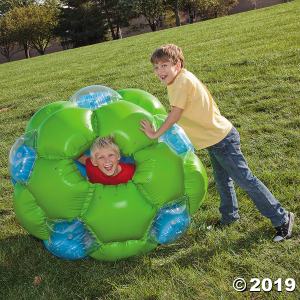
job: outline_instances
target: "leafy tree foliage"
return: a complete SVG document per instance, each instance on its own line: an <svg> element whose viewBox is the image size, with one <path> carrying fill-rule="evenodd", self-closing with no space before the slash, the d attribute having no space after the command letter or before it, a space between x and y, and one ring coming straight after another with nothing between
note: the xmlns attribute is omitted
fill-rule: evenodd
<svg viewBox="0 0 300 300"><path fill-rule="evenodd" d="M60 12L58 25L55 27L54 32L58 35L64 39L69 39L73 46L74 47L78 47L95 44L96 43L102 42L107 40L107 27L105 23L101 7L98 2L89 1L85 0L64 0L64 7L60 7Z"/></svg>
<svg viewBox="0 0 300 300"><path fill-rule="evenodd" d="M108 32L109 30L113 39L118 39L119 37L120 28L129 26L131 19L138 17L135 0L63 0L65 7L61 8L60 20L55 32L65 39L69 38L74 47L78 47L97 43L105 41L108 39Z"/></svg>
<svg viewBox="0 0 300 300"><path fill-rule="evenodd" d="M14 52L14 48L16 44L14 37L14 33L9 23L6 19L5 16L1 16L0 19L0 53L8 59L6 60L10 62L11 56L17 52Z"/></svg>
<svg viewBox="0 0 300 300"><path fill-rule="evenodd" d="M125 27L129 26L132 19L136 18L140 15L137 8L135 0L101 0L103 13L104 16L108 27L109 27L113 40L119 39L119 32L121 27Z"/></svg>
<svg viewBox="0 0 300 300"><path fill-rule="evenodd" d="M2 15L14 8L17 7L23 7L34 4L36 0L0 0L0 15Z"/></svg>
<svg viewBox="0 0 300 300"><path fill-rule="evenodd" d="M217 18L228 14L228 12L231 8L231 7L237 3L237 0L199 0L198 13L197 13L199 16L201 20L209 20L207 19Z"/></svg>
<svg viewBox="0 0 300 300"><path fill-rule="evenodd" d="M180 27L180 20L179 11L187 11L190 17L191 24L197 14L201 20L205 20L215 18L222 16L227 15L231 7L237 3L237 0L163 0L166 9L170 9L174 12L176 19L176 25Z"/></svg>
<svg viewBox="0 0 300 300"><path fill-rule="evenodd" d="M58 11L56 8L43 6L32 5L27 8L27 10L31 17L31 32L30 43L41 55L45 55L45 50L56 37L56 36L53 32L54 27L58 24Z"/></svg>
<svg viewBox="0 0 300 300"><path fill-rule="evenodd" d="M195 18L196 18L196 14L198 10L200 7L201 0L183 0L182 3L182 9L188 13L190 21L190 23L193 23Z"/></svg>
<svg viewBox="0 0 300 300"><path fill-rule="evenodd" d="M30 27L31 23L30 16L27 11L26 7L15 7L7 13L5 14L6 18L6 19L9 23L14 33L14 39L19 45L19 46L23 48L25 52L25 57L28 58L30 57L30 43L31 29Z"/></svg>
<svg viewBox="0 0 300 300"><path fill-rule="evenodd" d="M175 14L176 22L176 26L180 26L181 25L179 11L180 13L181 7L182 9L183 0L163 0L163 3L166 10L171 10Z"/></svg>
<svg viewBox="0 0 300 300"><path fill-rule="evenodd" d="M163 5L163 0L134 0L135 5L134 6L136 10L137 15L143 15L147 20L152 31L156 31L157 29L157 21L161 15L163 15L165 11L165 9Z"/></svg>
<svg viewBox="0 0 300 300"><path fill-rule="evenodd" d="M57 37L53 34L53 29L58 21L58 12L54 7L42 5L30 4L32 5L26 6L15 7L5 14L6 19L9 23L14 33L14 40L24 49L26 58L30 58L30 47L35 48L42 56L45 52L45 49L49 46L52 40Z"/></svg>

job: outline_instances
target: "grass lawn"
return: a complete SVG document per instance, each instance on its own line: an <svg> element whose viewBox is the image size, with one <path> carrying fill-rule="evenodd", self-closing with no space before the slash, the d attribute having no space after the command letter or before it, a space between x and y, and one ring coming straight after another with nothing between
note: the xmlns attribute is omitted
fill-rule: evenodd
<svg viewBox="0 0 300 300"><path fill-rule="evenodd" d="M300 253L299 240L300 232L298 217L300 213L300 106L299 102L300 90L300 0L208 21L119 40L0 65L0 181L0 298L5 300L28 299L149 299L300 299ZM68 261L57 258L47 251L42 241L35 239L20 226L14 214L12 202L13 188L7 166L8 153L13 144L23 133L28 122L35 112L47 104L61 100L68 101L74 93L85 86L99 84L118 90L126 88L136 88L147 91L157 97L169 111L166 87L155 78L150 59L152 53L158 46L168 43L178 44L183 50L185 57L185 67L196 75L208 88L224 116L228 118L240 132L243 152L254 174L261 179L286 209L295 213L296 217L292 239L278 245L271 242L275 232L269 220L260 214L248 196L237 187L241 221L222 231L207 231L206 226L221 217L218 211L219 198L213 182L212 170L206 150L196 152L206 169L209 183L206 199L199 210L192 218L192 224L186 236L176 243L168 246L160 246L147 255L133 257L115 262L107 262L90 259L83 261ZM241 294L233 289L233 280L238 277L244 278L248 284L247 290ZM260 291L250 292L252 277L261 280ZM289 277L295 280L296 287L293 292L287 291ZM269 292L263 291L268 285L263 278L269 278L273 283L273 287ZM282 278L282 292L278 291L280 285L277 278ZM41 282L34 282L40 276Z"/></svg>

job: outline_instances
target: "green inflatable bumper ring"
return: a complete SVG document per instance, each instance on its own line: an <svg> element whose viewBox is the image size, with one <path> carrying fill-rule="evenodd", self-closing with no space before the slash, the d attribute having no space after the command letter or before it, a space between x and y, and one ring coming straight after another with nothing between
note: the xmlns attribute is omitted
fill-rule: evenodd
<svg viewBox="0 0 300 300"><path fill-rule="evenodd" d="M91 86L78 91L70 100L52 103L40 109L30 120L23 135L12 147L9 157L9 167L12 180L15 185L13 199L14 210L20 224L32 235L43 240L48 250L57 256L68 260L83 259L90 257L100 260L114 261L135 255L148 253L159 244L169 244L181 238L188 230L190 223L190 216L196 212L204 200L207 188L207 180L204 167L189 145L185 153L176 153L167 143L167 139L151 140L139 129L141 119L146 118L158 128L167 114L159 100L147 92L135 89L127 89L116 92L104 86ZM93 184L86 180L84 170L75 159L88 152L89 148L97 137L107 136L113 133L121 152L122 159L134 161L136 168L133 178L125 184L104 186L100 184Z"/></svg>

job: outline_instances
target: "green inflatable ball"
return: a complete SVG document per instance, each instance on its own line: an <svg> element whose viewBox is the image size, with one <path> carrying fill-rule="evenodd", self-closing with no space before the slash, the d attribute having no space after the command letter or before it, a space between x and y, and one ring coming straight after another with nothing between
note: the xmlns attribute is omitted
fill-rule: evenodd
<svg viewBox="0 0 300 300"><path fill-rule="evenodd" d="M10 150L9 165L12 178L15 185L13 199L14 211L21 225L32 235L44 241L48 250L59 257L72 260L91 257L100 260L115 261L123 258L150 252L159 244L167 244L176 241L186 233L190 224L190 217L197 211L204 200L207 188L207 180L204 168L197 156L189 150L184 155L176 153L167 143L149 139L139 128L141 118L147 118L153 125L155 115L166 115L166 111L157 98L146 92L135 89L127 89L116 92L103 86L91 86L78 91L69 102L63 101L52 103L40 109L29 122L23 135ZM91 184L75 160L87 152L96 138L110 135L114 135L123 158L132 159L136 168L133 178L125 184L113 185Z"/></svg>

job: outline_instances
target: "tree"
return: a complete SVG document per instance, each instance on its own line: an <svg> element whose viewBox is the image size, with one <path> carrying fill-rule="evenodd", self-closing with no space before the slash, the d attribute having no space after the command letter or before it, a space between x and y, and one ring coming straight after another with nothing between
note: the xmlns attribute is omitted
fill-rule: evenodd
<svg viewBox="0 0 300 300"><path fill-rule="evenodd" d="M14 36L15 42L16 42L24 49L26 58L30 58L30 44L31 30L30 26L32 21L30 20L30 16L27 12L27 11L26 7L15 7L5 14L7 20L8 20L12 27L15 34Z"/></svg>
<svg viewBox="0 0 300 300"><path fill-rule="evenodd" d="M14 33L9 23L5 17L6 16L1 16L0 19L0 53L7 58L8 63L9 62L13 54L14 54L19 51L17 51L13 52L14 48L16 45L15 39L14 37Z"/></svg>
<svg viewBox="0 0 300 300"><path fill-rule="evenodd" d="M166 10L172 10L174 12L176 20L176 26L180 26L181 25L180 21L180 17L179 13L181 9L182 5L182 0L163 0L163 3Z"/></svg>
<svg viewBox="0 0 300 300"><path fill-rule="evenodd" d="M223 16L228 15L228 12L231 8L233 6L237 3L237 0L215 0L213 5L214 17L217 18Z"/></svg>
<svg viewBox="0 0 300 300"><path fill-rule="evenodd" d="M156 31L157 29L157 19L164 13L164 9L162 0L138 0L136 1L138 12L146 18L152 31Z"/></svg>
<svg viewBox="0 0 300 300"><path fill-rule="evenodd" d="M0 15L4 15L7 12L16 7L24 7L35 3L36 0L1 0L0 3Z"/></svg>
<svg viewBox="0 0 300 300"><path fill-rule="evenodd" d="M26 58L30 58L30 50L32 47L37 49L37 50L42 56L45 52L45 49L49 46L52 40L57 37L53 34L53 27L57 24L58 20L58 13L57 9L53 6L53 2L48 2L43 5L39 4L31 4L27 6L21 6L13 8L5 14L5 18L11 27L11 32L13 32L13 39L15 43L19 44L20 47L24 49Z"/></svg>
<svg viewBox="0 0 300 300"><path fill-rule="evenodd" d="M54 7L49 7L41 5L31 5L25 9L30 17L31 21L30 27L31 35L29 40L31 45L42 55L46 54L45 53L45 49L50 45L51 41L58 37L53 33L53 29L54 29L58 22L58 10Z"/></svg>
<svg viewBox="0 0 300 300"><path fill-rule="evenodd" d="M198 11L200 4L201 0L183 0L182 3L182 9L183 11L187 11L188 14L190 19L190 23L193 23L196 16L196 12Z"/></svg>
<svg viewBox="0 0 300 300"><path fill-rule="evenodd" d="M229 10L231 9L231 7L237 3L237 0L199 0L199 6L197 14L200 18L202 20L206 20L214 18L217 18L221 16L227 15Z"/></svg>
<svg viewBox="0 0 300 300"><path fill-rule="evenodd" d="M73 46L74 47L78 47L95 44L96 43L102 42L107 40L107 24L106 26L100 3L91 1L83 0L65 0L64 2L65 6L60 8L59 21L53 32L58 35L64 39L69 39Z"/></svg>
<svg viewBox="0 0 300 300"><path fill-rule="evenodd" d="M107 25L110 29L113 40L119 39L119 32L121 27L126 27L130 25L131 20L138 17L139 15L135 0L107 0L109 1L101 0L102 5L101 9L103 10L103 14L106 20Z"/></svg>

